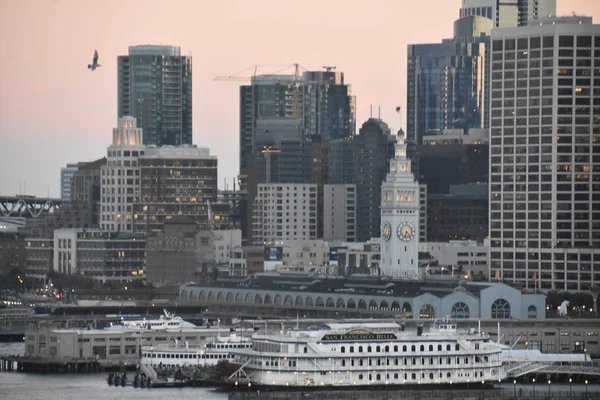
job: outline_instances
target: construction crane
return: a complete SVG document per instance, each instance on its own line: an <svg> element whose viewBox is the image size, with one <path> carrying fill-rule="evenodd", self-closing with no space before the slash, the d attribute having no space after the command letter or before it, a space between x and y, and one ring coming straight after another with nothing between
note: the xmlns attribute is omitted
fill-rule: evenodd
<svg viewBox="0 0 600 400"><path fill-rule="evenodd" d="M326 72L331 72L331 71L336 69L336 66L323 66L322 68L326 70Z"/></svg>
<svg viewBox="0 0 600 400"><path fill-rule="evenodd" d="M262 81L272 81L277 83L286 84L291 89L292 101L292 115L294 119L300 119L301 115L301 85L318 83L319 84L328 83L327 81L307 81L303 79L300 69L307 70L297 63L294 63L269 74L260 75ZM245 82L251 81L258 76L257 73L259 65L254 65L235 74L226 76L217 76L212 80L217 81L222 81ZM280 73L291 68L293 67L292 81L285 79L283 79ZM322 67L329 71L336 68L334 67ZM240 75L251 71L252 75Z"/></svg>

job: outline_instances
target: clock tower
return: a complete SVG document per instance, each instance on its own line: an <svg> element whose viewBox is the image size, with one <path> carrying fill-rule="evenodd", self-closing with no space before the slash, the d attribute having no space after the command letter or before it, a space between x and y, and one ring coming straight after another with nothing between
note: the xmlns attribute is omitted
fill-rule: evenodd
<svg viewBox="0 0 600 400"><path fill-rule="evenodd" d="M397 136L394 158L390 160L390 170L382 184L381 209L381 230L382 234L381 247L381 269L382 275L405 279L418 279L418 253L420 194L419 185L411 171L411 162L406 156L406 147L404 131L400 130Z"/></svg>

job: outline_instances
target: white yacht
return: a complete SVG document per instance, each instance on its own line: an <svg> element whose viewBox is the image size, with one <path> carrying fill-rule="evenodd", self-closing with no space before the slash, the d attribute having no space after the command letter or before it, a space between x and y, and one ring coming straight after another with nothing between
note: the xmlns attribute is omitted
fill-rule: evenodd
<svg viewBox="0 0 600 400"><path fill-rule="evenodd" d="M196 328L197 326L182 319L182 318L163 310L164 314L157 319L127 320L123 320L119 323L110 325L106 330L128 330L143 331L148 330L153 331L157 331L186 328Z"/></svg>
<svg viewBox="0 0 600 400"><path fill-rule="evenodd" d="M240 337L233 334L227 336L218 336L214 338L208 339L200 345L195 345L181 344L176 341L172 344L162 344L151 346L143 346L142 351L141 364L150 365L153 367L164 366L196 366L215 365L220 361L233 361L233 355L232 351L242 351L250 349L252 344L249 337Z"/></svg>
<svg viewBox="0 0 600 400"><path fill-rule="evenodd" d="M252 338L252 348L235 352L239 369L231 380L247 380L256 386L350 387L355 386L455 384L490 382L505 378L501 357L503 346L491 340L488 335L474 330L459 330L454 322L444 319L432 323L427 333L420 327L410 333L397 323L327 323L315 330L292 330L274 335L255 334Z"/></svg>

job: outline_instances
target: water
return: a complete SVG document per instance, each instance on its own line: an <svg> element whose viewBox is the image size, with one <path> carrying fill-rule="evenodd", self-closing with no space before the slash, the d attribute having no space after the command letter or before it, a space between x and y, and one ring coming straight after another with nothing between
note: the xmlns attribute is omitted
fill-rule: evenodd
<svg viewBox="0 0 600 400"><path fill-rule="evenodd" d="M217 393L207 388L188 388L146 389L127 387L119 387L109 386L106 381L107 374L63 375L45 375L10 372L0 373L0 400L29 400L34 399L55 400L113 400L118 399L137 400L149 400L158 399L163 400L167 398L181 400L196 400L200 399L221 400L227 399L228 395L224 393Z"/></svg>
<svg viewBox="0 0 600 400"><path fill-rule="evenodd" d="M189 388L147 389L128 387L119 387L109 386L106 381L107 373L85 374L46 375L11 372L0 372L0 400L30 400L34 399L55 400L113 400L118 399L137 400L164 400L168 398L180 400L196 400L200 399L215 400L224 400L229 397L226 393L218 393L209 388ZM24 350L24 343L0 343L0 354L22 354Z"/></svg>

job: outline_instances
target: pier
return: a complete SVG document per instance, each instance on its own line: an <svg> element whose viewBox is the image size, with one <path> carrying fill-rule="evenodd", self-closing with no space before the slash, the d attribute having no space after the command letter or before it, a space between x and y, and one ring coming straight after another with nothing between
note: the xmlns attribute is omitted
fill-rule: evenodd
<svg viewBox="0 0 600 400"><path fill-rule="evenodd" d="M107 371L122 371L135 370L138 359L126 358L118 360L99 360L94 358L88 359L58 359L38 357L30 357L18 355L5 355L0 357L0 372L18 372L59 374L66 373L91 373Z"/></svg>

